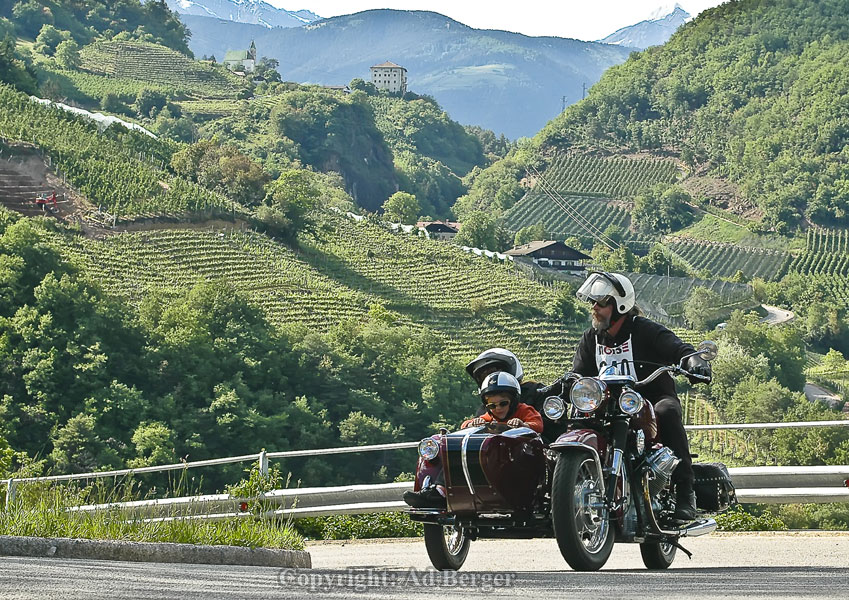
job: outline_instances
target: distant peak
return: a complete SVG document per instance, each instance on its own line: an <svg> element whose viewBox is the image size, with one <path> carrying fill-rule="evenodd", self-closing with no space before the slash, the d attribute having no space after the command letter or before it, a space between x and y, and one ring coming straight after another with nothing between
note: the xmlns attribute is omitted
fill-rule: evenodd
<svg viewBox="0 0 849 600"><path fill-rule="evenodd" d="M661 20L677 12L679 13L683 13L687 18L691 16L681 5L676 2L674 3L667 3L662 5L657 8L649 15L647 20L652 21Z"/></svg>

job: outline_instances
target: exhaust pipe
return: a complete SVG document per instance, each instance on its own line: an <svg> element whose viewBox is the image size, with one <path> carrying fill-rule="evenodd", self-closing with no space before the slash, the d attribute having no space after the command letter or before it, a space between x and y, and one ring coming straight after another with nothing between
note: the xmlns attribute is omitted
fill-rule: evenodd
<svg viewBox="0 0 849 600"><path fill-rule="evenodd" d="M711 533L717 529L717 524L714 518L706 519L699 520L681 529L680 534L681 537L697 537Z"/></svg>

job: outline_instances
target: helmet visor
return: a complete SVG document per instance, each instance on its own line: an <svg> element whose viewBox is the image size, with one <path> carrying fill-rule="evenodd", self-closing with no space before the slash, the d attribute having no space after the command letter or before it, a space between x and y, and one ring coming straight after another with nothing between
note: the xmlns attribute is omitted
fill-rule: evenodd
<svg viewBox="0 0 849 600"><path fill-rule="evenodd" d="M581 286L576 293L576 296L579 300L587 302L606 302L607 297L620 297L625 294L620 294L612 282L610 278L600 273L592 273Z"/></svg>

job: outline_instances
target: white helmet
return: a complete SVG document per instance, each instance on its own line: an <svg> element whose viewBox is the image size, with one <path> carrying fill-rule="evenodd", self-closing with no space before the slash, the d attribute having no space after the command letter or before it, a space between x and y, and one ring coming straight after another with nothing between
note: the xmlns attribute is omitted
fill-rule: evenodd
<svg viewBox="0 0 849 600"><path fill-rule="evenodd" d="M510 395L512 406L516 403L521 394L521 388L517 379L508 373L499 371L491 373L485 377L479 390L479 395L484 403L486 396L497 393L506 393Z"/></svg>
<svg viewBox="0 0 849 600"><path fill-rule="evenodd" d="M477 381L479 380L475 375L477 371L487 366L495 364L500 371L504 371L514 376L518 381L522 380L524 374L523 369L516 355L510 351L502 348L490 348L480 354L466 366L466 370L471 377Z"/></svg>
<svg viewBox="0 0 849 600"><path fill-rule="evenodd" d="M635 306L635 292L632 282L625 276L617 273L597 272L592 272L575 294L580 301L593 302L610 296L615 300L617 312L621 315L628 313Z"/></svg>

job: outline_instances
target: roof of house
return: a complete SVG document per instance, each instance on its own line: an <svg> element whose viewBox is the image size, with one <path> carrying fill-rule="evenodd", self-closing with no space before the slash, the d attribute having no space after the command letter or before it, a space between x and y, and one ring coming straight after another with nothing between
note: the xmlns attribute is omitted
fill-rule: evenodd
<svg viewBox="0 0 849 600"><path fill-rule="evenodd" d="M371 67L369 68L398 68L402 69L406 72L406 68L402 67L399 65L389 61L385 62Z"/></svg>
<svg viewBox="0 0 849 600"><path fill-rule="evenodd" d="M251 58L247 50L228 50L225 55L224 60L225 62L230 61L238 61L247 60Z"/></svg>
<svg viewBox="0 0 849 600"><path fill-rule="evenodd" d="M518 246L504 252L504 254L514 256L528 256L543 249L553 246L560 246L572 253L569 259L576 260L584 260L592 258L586 254L568 246L562 242L554 240L547 241L533 241L527 244Z"/></svg>
<svg viewBox="0 0 849 600"><path fill-rule="evenodd" d="M416 224L417 228L422 229L448 231L452 231L455 233L459 232L460 223L447 221L421 221Z"/></svg>

